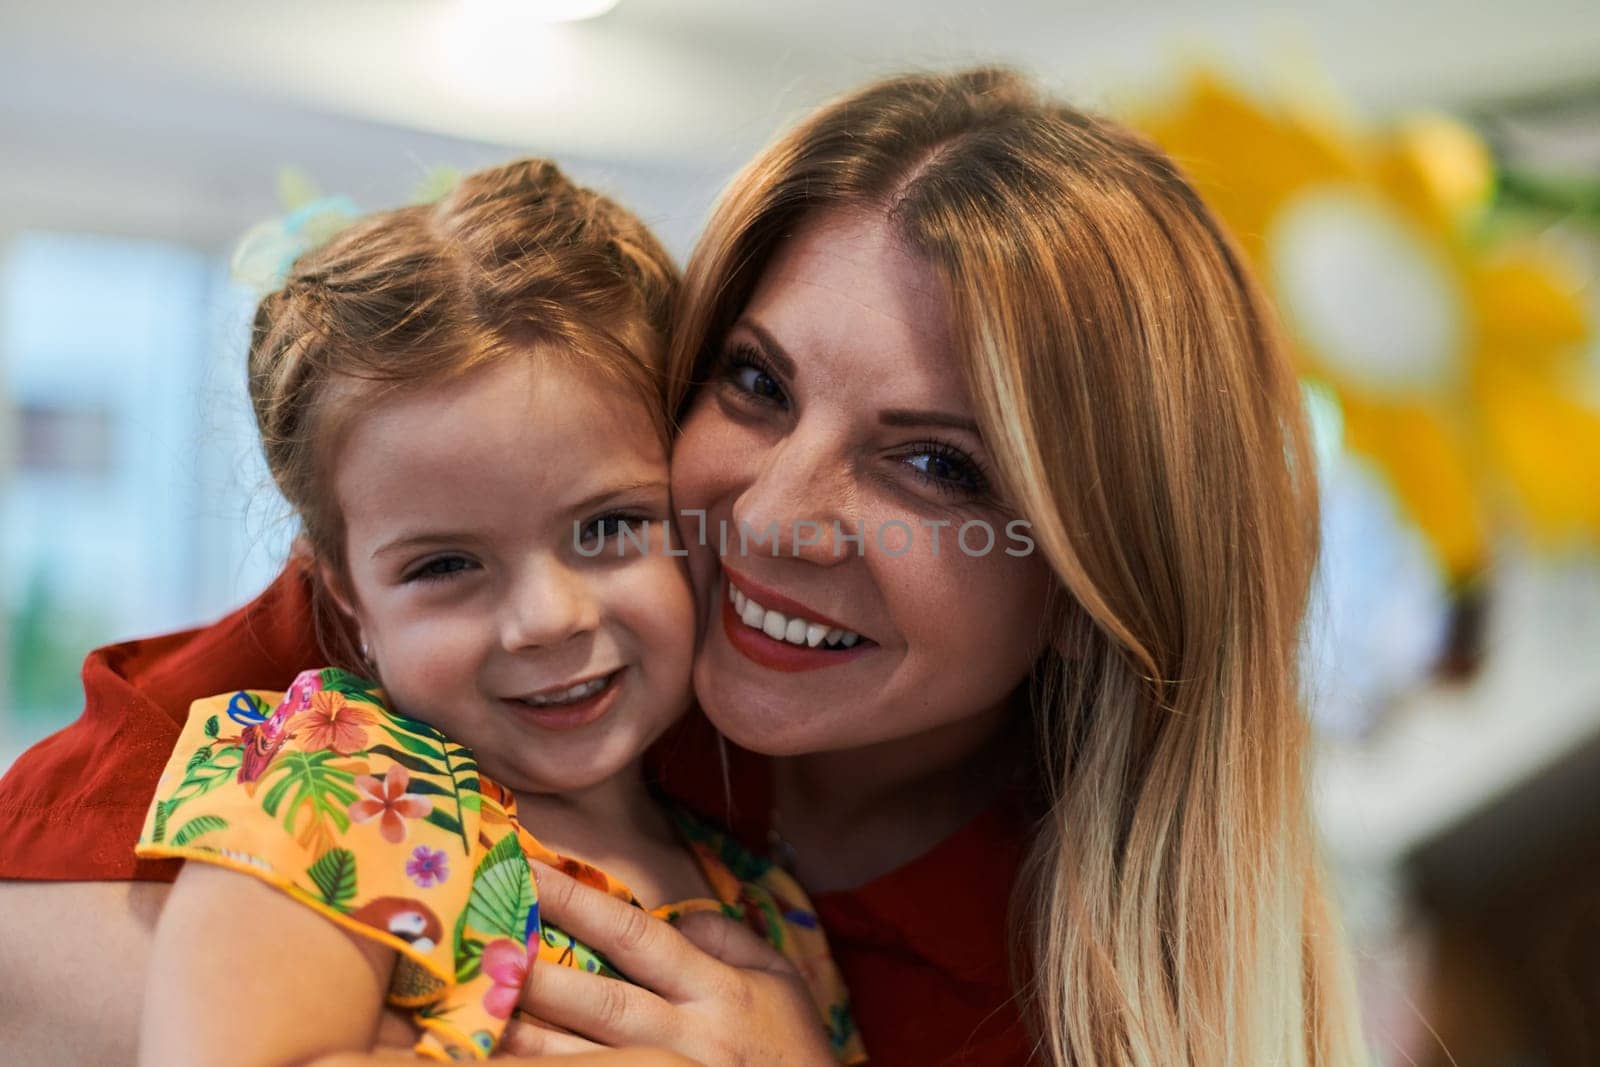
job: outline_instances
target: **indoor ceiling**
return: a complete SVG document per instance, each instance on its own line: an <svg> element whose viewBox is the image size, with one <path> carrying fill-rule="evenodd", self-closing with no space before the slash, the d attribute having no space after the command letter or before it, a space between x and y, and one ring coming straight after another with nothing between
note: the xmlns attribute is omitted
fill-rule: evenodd
<svg viewBox="0 0 1600 1067"><path fill-rule="evenodd" d="M1590 78L1600 66L1600 11L1591 0L1525 0L1521 4L1302 0L1268 6L1221 0L1200 5L1158 0L1135 4L1036 0L766 3L749 0L623 0L609 13L586 23L540 24L527 13L538 0L279 0L272 2L145 0L137 4L58 2L47 4L6 3L0 11L0 49L21 52L52 70L143 73L214 91L239 93L458 138L619 160L685 164L711 156L741 157L792 113L874 74L909 67L997 60L1023 66L1091 105L1154 84L1185 56L1210 56L1251 77L1327 82L1372 109L1458 104Z"/></svg>

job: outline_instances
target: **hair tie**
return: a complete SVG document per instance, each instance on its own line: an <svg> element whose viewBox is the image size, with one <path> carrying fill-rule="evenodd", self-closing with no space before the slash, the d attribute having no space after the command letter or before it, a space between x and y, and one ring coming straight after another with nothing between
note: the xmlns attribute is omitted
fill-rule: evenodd
<svg viewBox="0 0 1600 1067"><path fill-rule="evenodd" d="M294 262L308 252L322 245L362 216L360 210L348 196L339 195L321 197L302 204L284 216L255 224L240 240L231 258L231 272L234 280L252 289L259 299L283 287Z"/></svg>

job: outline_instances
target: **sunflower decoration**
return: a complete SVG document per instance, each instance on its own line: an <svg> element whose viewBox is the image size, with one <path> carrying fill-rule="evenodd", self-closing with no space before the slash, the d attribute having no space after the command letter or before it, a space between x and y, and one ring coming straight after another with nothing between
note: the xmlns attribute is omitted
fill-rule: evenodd
<svg viewBox="0 0 1600 1067"><path fill-rule="evenodd" d="M1576 271L1550 249L1507 241L1487 243L1482 224L1494 197L1494 167L1481 141L1461 124L1440 116L1414 117L1382 132L1352 130L1323 110L1261 106L1213 73L1198 72L1174 100L1133 120L1175 157L1236 236L1276 301L1306 376L1330 390L1341 408L1345 445L1379 469L1453 584L1464 587L1487 563L1491 532L1508 521L1542 544L1600 539L1600 408L1580 399L1589 326Z"/></svg>

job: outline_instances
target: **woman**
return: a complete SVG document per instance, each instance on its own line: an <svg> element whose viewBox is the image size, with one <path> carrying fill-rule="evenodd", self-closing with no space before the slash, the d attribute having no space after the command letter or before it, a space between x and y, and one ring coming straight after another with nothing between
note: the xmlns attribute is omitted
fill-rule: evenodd
<svg viewBox="0 0 1600 1067"><path fill-rule="evenodd" d="M691 733L661 756L670 784L789 859L814 894L876 1063L1018 1062L1033 1050L1050 1063L1346 1063L1360 1058L1340 952L1319 875L1304 791L1305 724L1296 702L1295 643L1315 548L1315 494L1296 384L1263 301L1230 242L1169 160L1130 132L1043 99L1013 74L983 71L882 81L813 114L734 179L691 260L673 366L682 406L672 481L704 620L693 680L706 717L737 745L730 769L732 811L720 811L711 748ZM119 829L80 823L113 803L143 807L188 698L252 684L307 658L311 614L287 574L256 608L197 635L111 649L86 667L91 712L17 766L0 797L13 833L0 873L10 877L130 878ZM766 986L665 928L641 927L551 873L540 884L568 928L587 933L629 973L698 974L709 993L691 1002L664 977L653 994L531 976L523 1006L534 1016L609 1045L659 1045L715 1062L760 1056ZM47 895L26 886L6 890L8 960L39 966L20 929L42 914L130 905L131 890L100 884ZM62 967L104 937L136 956L139 918L95 913ZM815 625L859 635L843 654L787 640ZM72 861L51 818L80 820ZM75 766L96 775L88 794L62 782Z"/></svg>

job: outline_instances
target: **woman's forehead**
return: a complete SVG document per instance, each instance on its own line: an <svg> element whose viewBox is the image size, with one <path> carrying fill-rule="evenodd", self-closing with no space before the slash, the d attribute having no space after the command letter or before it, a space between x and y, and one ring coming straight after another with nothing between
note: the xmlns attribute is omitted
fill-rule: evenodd
<svg viewBox="0 0 1600 1067"><path fill-rule="evenodd" d="M910 248L879 211L861 207L841 206L804 216L775 249L759 279L751 301L799 286L817 290L814 298L850 302L902 320L924 332L942 333L945 317L945 295L927 261Z"/></svg>
<svg viewBox="0 0 1600 1067"><path fill-rule="evenodd" d="M801 375L833 369L858 380L879 371L923 381L937 392L960 381L944 292L928 263L909 249L878 212L844 207L807 217L778 245L759 280L739 322L759 328L800 365Z"/></svg>

